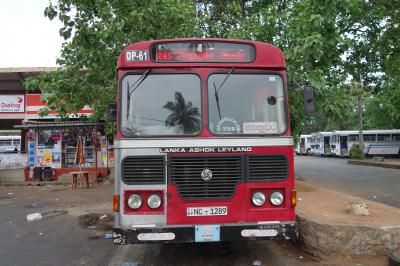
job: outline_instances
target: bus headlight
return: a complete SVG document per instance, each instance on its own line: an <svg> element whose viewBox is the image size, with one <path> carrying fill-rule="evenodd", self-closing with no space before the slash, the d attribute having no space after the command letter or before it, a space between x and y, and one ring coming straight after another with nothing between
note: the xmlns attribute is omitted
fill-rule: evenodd
<svg viewBox="0 0 400 266"><path fill-rule="evenodd" d="M257 192L253 194L251 198L252 203L257 206L262 206L265 202L266 198L264 193L260 192Z"/></svg>
<svg viewBox="0 0 400 266"><path fill-rule="evenodd" d="M133 194L129 196L128 201L128 205L130 208L135 210L140 208L142 205L142 197L138 194Z"/></svg>
<svg viewBox="0 0 400 266"><path fill-rule="evenodd" d="M281 205L283 203L284 197L282 193L278 191L275 191L270 194L269 199L271 203L272 204L276 206Z"/></svg>
<svg viewBox="0 0 400 266"><path fill-rule="evenodd" d="M160 207L161 205L161 201L162 203L160 196L156 194L152 194L147 200L147 202L148 206L152 209L156 209Z"/></svg>

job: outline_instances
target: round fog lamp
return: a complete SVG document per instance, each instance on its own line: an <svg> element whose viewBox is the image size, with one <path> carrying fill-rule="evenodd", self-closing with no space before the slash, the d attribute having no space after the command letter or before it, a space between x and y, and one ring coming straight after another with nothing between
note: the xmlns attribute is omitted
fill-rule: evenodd
<svg viewBox="0 0 400 266"><path fill-rule="evenodd" d="M258 206L262 206L265 202L266 199L264 193L260 192L257 192L253 194L251 200L254 205Z"/></svg>
<svg viewBox="0 0 400 266"><path fill-rule="evenodd" d="M269 199L271 203L272 204L276 206L281 205L283 203L284 197L282 193L278 191L276 191L271 193Z"/></svg>
<svg viewBox="0 0 400 266"><path fill-rule="evenodd" d="M147 201L148 206L152 209L156 209L160 207L161 205L161 200L160 196L156 194L152 194L151 197L150 195Z"/></svg>
<svg viewBox="0 0 400 266"><path fill-rule="evenodd" d="M142 199L140 195L137 194L133 194L129 196L128 201L128 205L130 208L135 210L140 208L142 204Z"/></svg>

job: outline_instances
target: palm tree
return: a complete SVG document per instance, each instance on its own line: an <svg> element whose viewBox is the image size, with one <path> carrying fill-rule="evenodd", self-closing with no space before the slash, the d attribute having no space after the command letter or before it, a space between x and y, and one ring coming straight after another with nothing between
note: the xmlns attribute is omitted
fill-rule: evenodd
<svg viewBox="0 0 400 266"><path fill-rule="evenodd" d="M200 130L200 118L199 120L200 114L198 108L193 106L192 101L186 102L181 92L175 92L175 102L170 101L166 103L163 107L172 113L166 118L165 123L166 126L171 127L179 125L182 126L184 134L192 134Z"/></svg>

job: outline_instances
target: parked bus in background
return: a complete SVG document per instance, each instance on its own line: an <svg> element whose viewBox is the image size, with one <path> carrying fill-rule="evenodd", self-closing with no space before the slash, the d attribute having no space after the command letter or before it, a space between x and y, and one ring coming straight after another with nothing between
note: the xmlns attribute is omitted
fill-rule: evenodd
<svg viewBox="0 0 400 266"><path fill-rule="evenodd" d="M0 136L0 153L11 152L17 152L21 150L21 136L12 135L9 135L5 136Z"/></svg>
<svg viewBox="0 0 400 266"><path fill-rule="evenodd" d="M311 135L300 135L300 137L295 151L297 155L307 155L311 154Z"/></svg>
<svg viewBox="0 0 400 266"><path fill-rule="evenodd" d="M285 59L281 50L270 44L250 41L222 39L175 39L146 41L130 45L123 50L118 61L118 103L109 105L109 114L118 113L117 133L114 142L115 164L115 192L113 206L115 213L114 244L165 242L202 242L265 239L297 239L297 227L295 219L296 193L294 189L293 142L290 129L286 69ZM312 104L312 90L305 87L305 102Z"/></svg>
<svg viewBox="0 0 400 266"><path fill-rule="evenodd" d="M311 134L311 154L316 155L324 156L328 156L331 155L331 146L330 148L331 142L332 132L316 132Z"/></svg>
<svg viewBox="0 0 400 266"><path fill-rule="evenodd" d="M393 129L389 130L363 130L364 154L368 156L400 156L400 129ZM331 151L333 155L344 157L347 157L352 146L359 143L359 130L352 130L348 131L332 131L332 147Z"/></svg>

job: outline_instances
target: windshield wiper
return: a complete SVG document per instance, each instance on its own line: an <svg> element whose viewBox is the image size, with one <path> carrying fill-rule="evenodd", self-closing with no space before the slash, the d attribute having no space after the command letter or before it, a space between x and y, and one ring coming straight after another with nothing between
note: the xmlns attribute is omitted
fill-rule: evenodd
<svg viewBox="0 0 400 266"><path fill-rule="evenodd" d="M151 68L149 68L133 83L131 87L129 85L129 81L127 81L127 114L126 118L128 119L129 118L130 100L131 95L142 83L147 77L151 70ZM134 90L130 91L132 87L133 89Z"/></svg>
<svg viewBox="0 0 400 266"><path fill-rule="evenodd" d="M232 73L234 69L234 67L232 67L225 77L221 84L220 84L218 88L216 86L214 81L213 83L215 95L214 93L215 97L215 98L218 110L219 116L220 121L222 119L221 114L219 100L219 91L222 87L226 81Z"/></svg>

